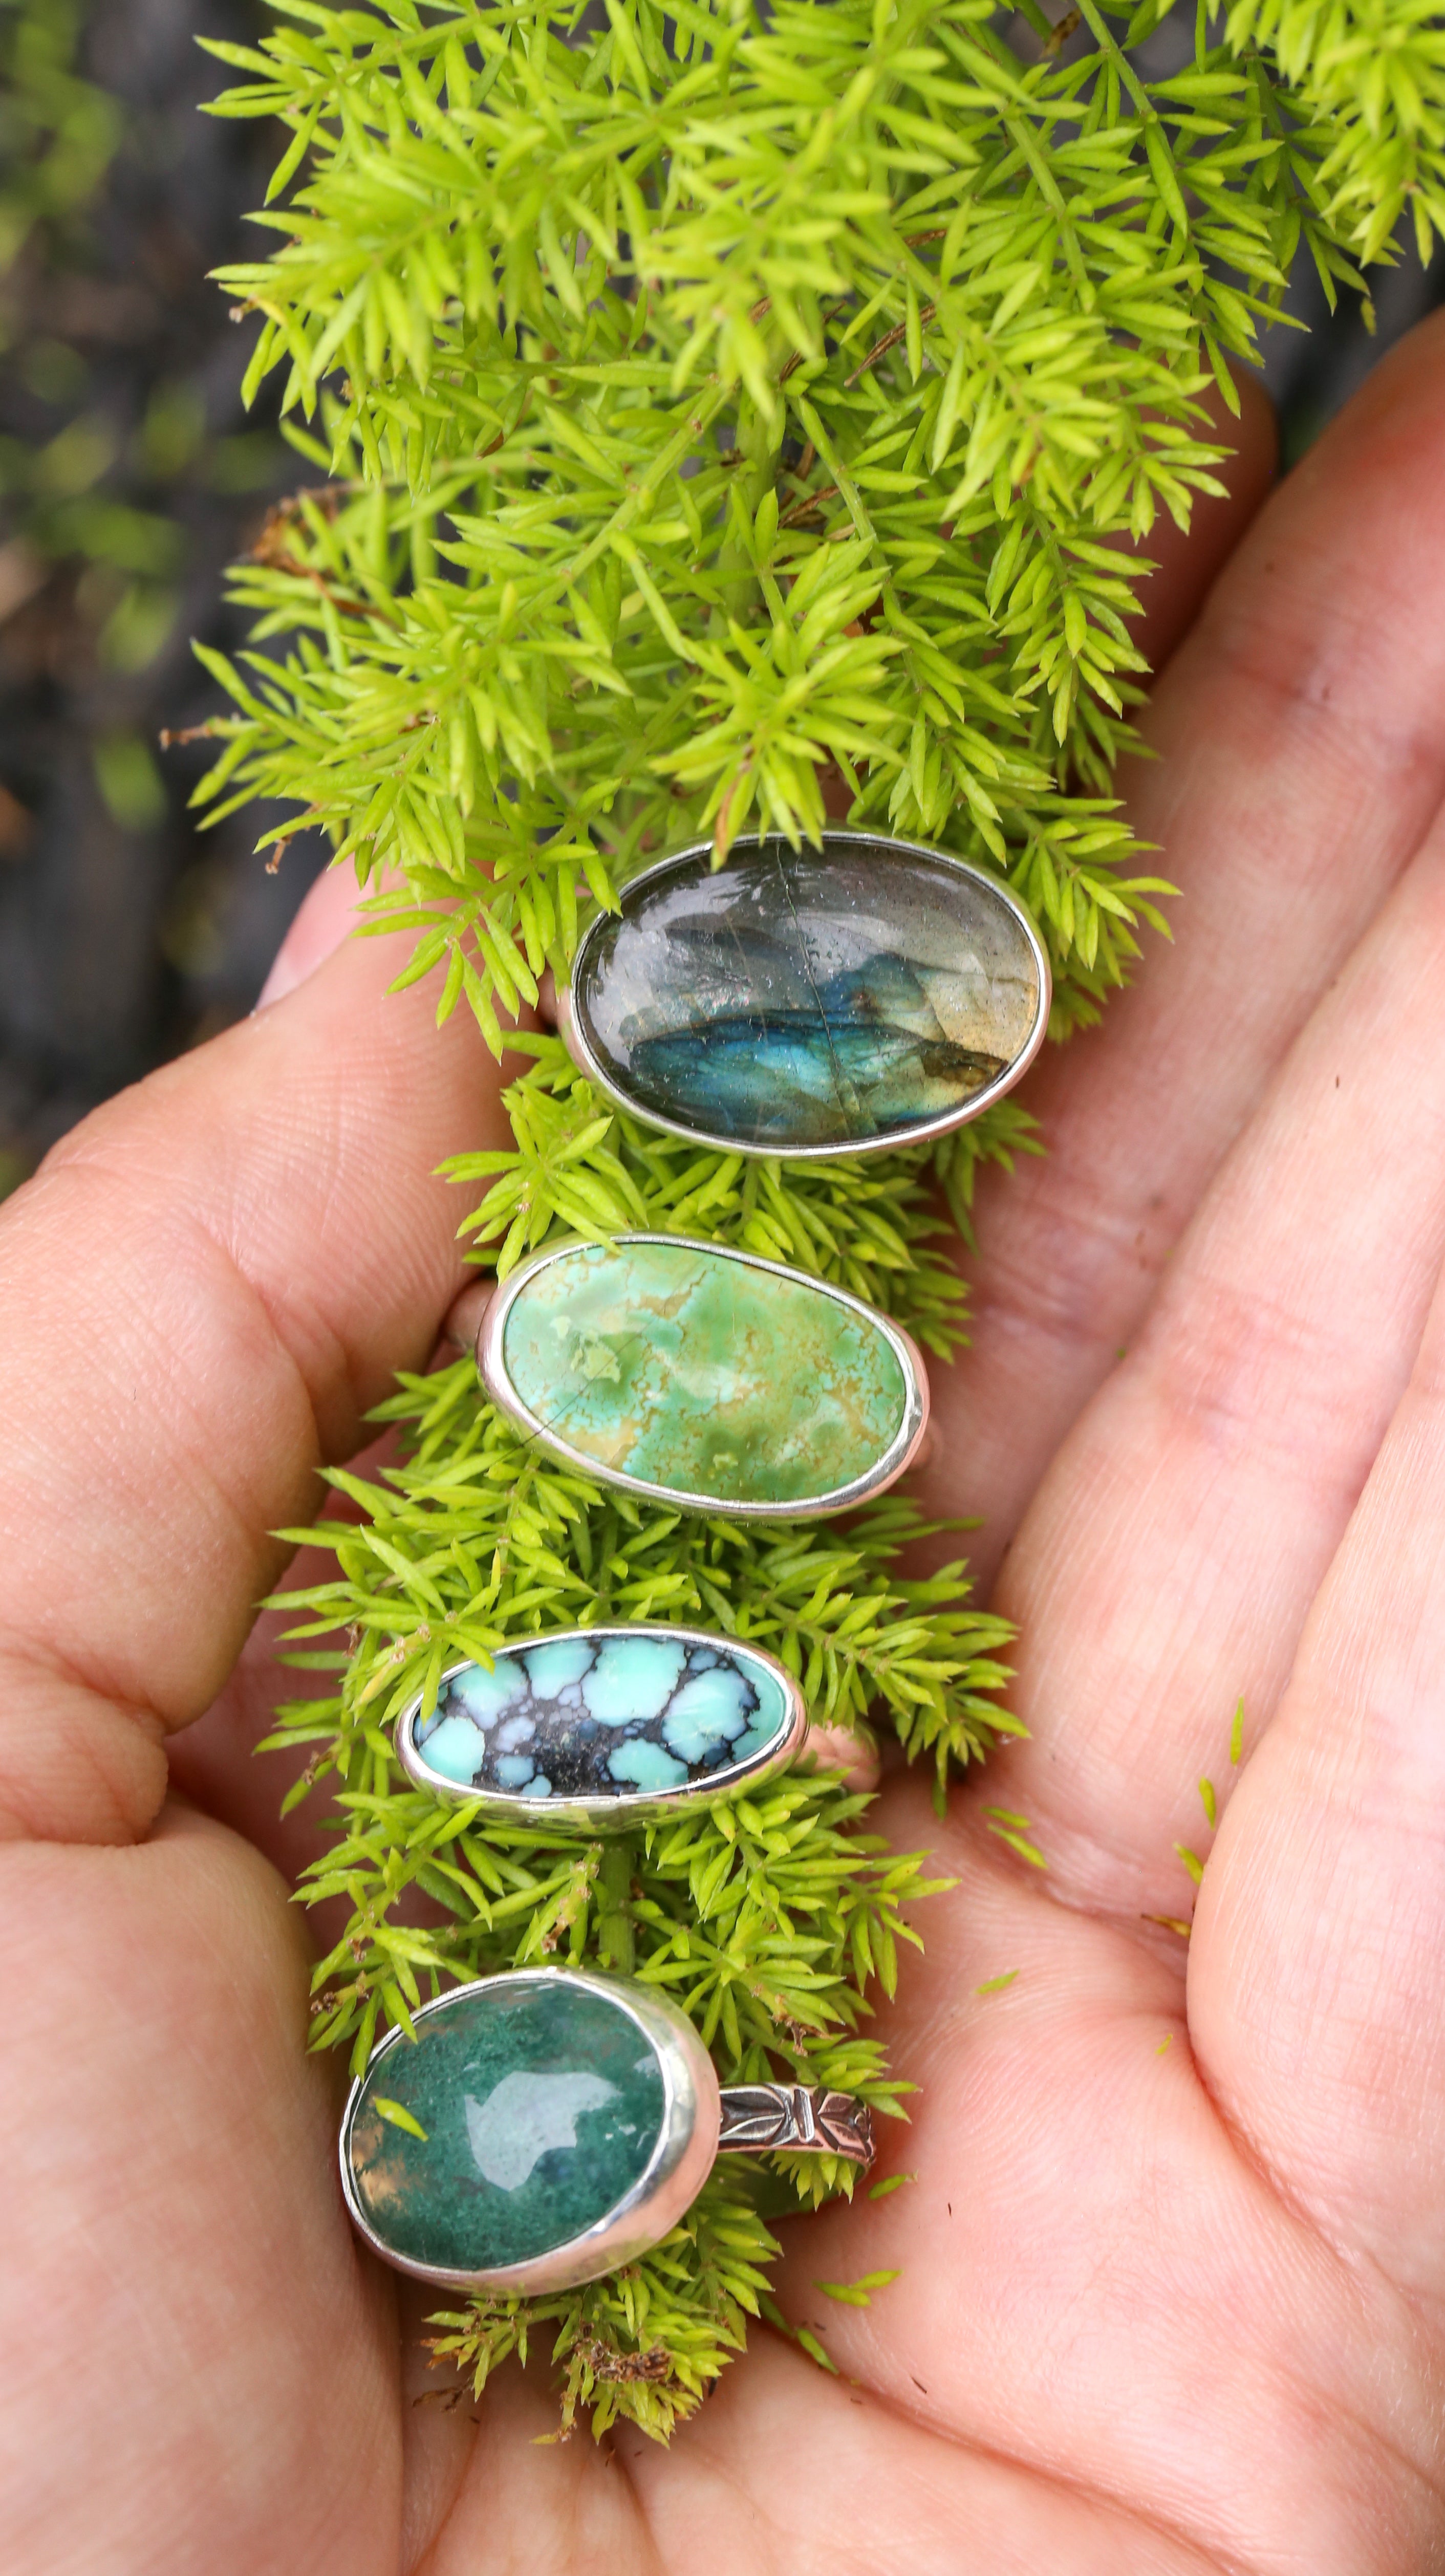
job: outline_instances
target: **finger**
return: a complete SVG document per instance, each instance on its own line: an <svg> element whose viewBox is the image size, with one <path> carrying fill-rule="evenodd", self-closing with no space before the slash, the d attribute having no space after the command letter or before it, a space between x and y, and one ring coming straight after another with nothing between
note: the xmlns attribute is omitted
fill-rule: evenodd
<svg viewBox="0 0 1445 2576"><path fill-rule="evenodd" d="M295 1885L303 1869L326 1848L337 1815L333 1801L319 1793L283 1813L284 1796L304 1772L308 1756L304 1746L255 1760L256 1746L269 1734L279 1697L323 1696L326 1680L290 1669L280 1661L288 1619L281 1609L259 1615L221 1692L202 1716L170 1739L167 1754L170 1782L203 1811L240 1833ZM325 867L305 895L273 960L255 1007L262 1009L293 992L359 928L361 897L352 867ZM334 1576L334 1560L320 1552L302 1549L288 1568L282 1588L304 1589ZM394 1446L389 1434L349 1461L354 1473L374 1477ZM326 1519L356 1517L348 1498L332 1493L324 1506ZM319 1933L318 1917L309 1916L313 1941Z"/></svg>
<svg viewBox="0 0 1445 2576"><path fill-rule="evenodd" d="M335 2068L305 2055L307 1959L282 1887L260 1858L204 1820L168 1811L160 1832L136 1849L72 1851L13 1845L0 1854L0 1896L8 1979L0 2148L5 2174L0 2322L8 2364L0 2423L0 2564L13 2571L101 2568L181 2576L211 2564L327 2576L391 2563L400 2502L394 2347L385 2298L349 2237L335 2188Z"/></svg>
<svg viewBox="0 0 1445 2576"><path fill-rule="evenodd" d="M1415 2297L1445 2299L1445 1453L1445 1291L1438 1292L1416 1366L1307 1626L1289 1688L1266 1740L1241 1781L1204 1879L1190 1968L1190 2016L1200 2063L1227 2113L1263 2162L1334 2237L1364 2251Z"/></svg>
<svg viewBox="0 0 1445 2576"><path fill-rule="evenodd" d="M1043 1486L1004 1571L999 1598L1021 1625L1017 1704L1032 1734L1009 1758L1008 1800L1029 1814L1061 1891L1129 1918L1187 1914L1192 1893L1178 1851L1208 1841L1200 1775L1224 1797L1231 1715L1242 1695L1256 1736L1286 1684L1300 1630L1411 1369L1445 1249L1445 1052L1438 1015L1445 965L1445 823L1431 837L1300 1038L1184 1239L1137 1343L1077 1424Z"/></svg>
<svg viewBox="0 0 1445 2576"><path fill-rule="evenodd" d="M1213 2562L1138 2515L926 2431L854 2384L839 2381L758 2329L747 2358L667 2450L619 2422L607 2446L555 2443L555 2400L527 2374L507 2373L488 2390L480 2440L432 2408L415 2447L427 2446L431 2511L419 2533L427 2576L476 2576L477 2569L537 2566L540 2536L556 2531L572 2544L544 2565L578 2564L575 2533L587 2533L586 2566L596 2570L685 2570L687 2576L734 2576L741 2565L813 2576L841 2567L893 2566L906 2533L908 2565L921 2576L978 2568L991 2576L1036 2576L1041 2567L1068 2570L1068 2576L1209 2576Z"/></svg>
<svg viewBox="0 0 1445 2576"><path fill-rule="evenodd" d="M1240 407L1236 416L1213 386L1203 400L1207 423L1200 435L1215 437L1233 451L1217 474L1226 487L1222 495L1203 495L1196 501L1187 531L1162 511L1148 535L1135 550L1154 565L1143 585L1141 614L1131 622L1131 633L1157 681L1174 650L1189 631L1213 583L1263 505L1278 469L1278 427L1272 402L1257 377L1241 372L1235 380Z"/></svg>
<svg viewBox="0 0 1445 2576"><path fill-rule="evenodd" d="M286 1795L303 1777L316 1748L306 1741L258 1754L257 1749L272 1733L279 1704L334 1695L336 1671L297 1669L282 1662L287 1631L299 1623L297 1615L279 1607L260 1613L224 1686L202 1716L166 1739L170 1783L205 1813L229 1827L266 1856L292 1887L299 1884L303 1871L332 1847L341 1812L334 1797L335 1780L317 1784L284 1813ZM278 1594L336 1580L336 1558L320 1549L301 1548L287 1569ZM307 1934L317 1955L324 1954L345 1931L351 1907L346 1899L306 1912ZM348 1462L353 1472L368 1479L377 1475L386 1443L373 1444ZM333 1494L323 1516L327 1521L357 1517L355 1510L340 1512Z"/></svg>
<svg viewBox="0 0 1445 2576"><path fill-rule="evenodd" d="M1135 1330L1169 1254L1221 1157L1319 995L1328 987L1425 831L1445 788L1445 630L1436 608L1445 565L1445 320L1438 317L1399 348L1262 512L1157 689L1146 728L1162 759L1127 780L1131 815L1181 892L1172 947L1152 942L1135 986L1111 1002L1102 1026L1036 1068L1019 1095L1039 1116L1048 1157L987 1180L979 1198L974 1345L955 1370L937 1372L935 1394L948 1464L920 1484L928 1504L986 1513L975 1563L987 1578L1055 1446Z"/></svg>
<svg viewBox="0 0 1445 2576"><path fill-rule="evenodd" d="M0 1514L0 1806L14 1830L92 1838L142 1830L163 1791L162 1733L195 1717L216 1695L283 1555L265 1533L312 1514L318 1463L355 1451L365 1410L387 1390L395 1368L422 1365L463 1275L455 1239L458 1202L435 1172L444 1153L506 1140L497 1073L465 1013L437 1032L431 992L385 993L398 961L394 941L349 942L285 999L105 1107L70 1136L0 1217L0 1349L4 1475Z"/></svg>
<svg viewBox="0 0 1445 2576"><path fill-rule="evenodd" d="M961 1802L941 1828L928 1822L918 1782L886 1792L881 1822L896 1846L931 1842L930 1862L960 1882L919 1914L925 1955L905 1967L889 2052L915 2085L907 2126L884 2122L881 2169L898 2187L789 2225L780 2297L791 2322L811 2328L844 2378L954 2442L1107 2508L1146 2505L1148 2528L1216 2568L1294 2568L1376 2576L1425 2563L1438 2523L1433 2372L1387 2284L1335 2259L1231 2138L1194 2071L1173 1976L1116 1927L1048 1902L1040 1874L1013 1869ZM866 2308L829 2299L820 2284L865 2281L884 2276Z"/></svg>
<svg viewBox="0 0 1445 2576"><path fill-rule="evenodd" d="M257 1007L262 1008L292 992L336 950L357 925L360 897L353 868L348 864L326 867L308 890L278 950L261 991Z"/></svg>

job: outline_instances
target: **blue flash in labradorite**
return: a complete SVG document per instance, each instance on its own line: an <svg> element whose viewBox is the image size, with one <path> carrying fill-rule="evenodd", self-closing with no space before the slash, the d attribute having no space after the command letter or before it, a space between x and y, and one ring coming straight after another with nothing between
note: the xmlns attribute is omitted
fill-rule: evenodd
<svg viewBox="0 0 1445 2576"><path fill-rule="evenodd" d="M692 1790L765 1756L787 1732L791 1707L783 1684L763 1658L739 1645L661 1629L546 1639L501 1650L490 1673L478 1663L464 1666L445 1682L432 1715L415 1722L411 1738L422 1764L465 1795L492 1793L603 1804L612 1797Z"/></svg>
<svg viewBox="0 0 1445 2576"><path fill-rule="evenodd" d="M578 1036L603 1076L641 1113L694 1133L765 1151L843 1150L961 1121L985 1092L993 1097L1033 1051L1048 1001L1039 954L1013 901L988 878L942 855L897 844L827 834L820 852L768 839L738 843L723 870L696 852L651 871L623 894L621 915L597 921L579 952L571 999Z"/></svg>

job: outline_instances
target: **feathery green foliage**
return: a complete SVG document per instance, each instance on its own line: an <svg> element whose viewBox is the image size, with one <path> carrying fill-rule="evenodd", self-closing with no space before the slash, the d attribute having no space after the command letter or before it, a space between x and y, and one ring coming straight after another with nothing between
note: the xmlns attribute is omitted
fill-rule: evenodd
<svg viewBox="0 0 1445 2576"><path fill-rule="evenodd" d="M36 225L73 227L89 206L119 143L123 123L117 101L78 73L75 62L86 0L0 0L0 275L9 270Z"/></svg>
<svg viewBox="0 0 1445 2576"><path fill-rule="evenodd" d="M573 955L580 918L650 855L710 833L720 861L745 825L815 839L827 811L937 842L1006 877L1037 919L1055 964L1055 1036L1097 1015L1168 896L1109 792L1144 672L1128 623L1158 512L1184 522L1225 455L1207 407L1306 255L1333 289L1377 255L1407 198L1423 239L1440 220L1439 32L1412 0L1242 0L1226 20L1199 11L1173 72L1150 77L1141 50L1169 11L1080 0L1055 31L1035 0L1016 18L980 0L622 0L380 0L362 8L277 0L278 29L258 48L217 48L239 77L218 113L280 118L292 135L271 190L272 253L227 271L226 291L263 321L250 381L282 369L293 443L325 475L275 516L235 585L256 626L241 663L210 662L232 702L202 801L216 817L257 794L287 799L371 885L370 927L413 934L405 981L436 975L439 1018L466 1002L495 1052L518 1051L509 1152L456 1157L477 1258L505 1270L546 1240L646 1226L734 1242L856 1289L946 1359L965 1324L944 1218L966 1234L978 1163L1032 1149L1028 1120L1006 1104L938 1148L798 1166L695 1149L612 1113L551 1041L509 1027ZM399 1777L390 1727L450 1662L546 1625L611 1617L700 1620L773 1646L826 1718L889 1725L938 1782L1002 1735L1002 1623L969 1609L962 1567L910 1581L897 1564L918 1519L896 1499L824 1532L712 1522L613 1498L520 1445L461 1363L403 1387L383 1410L403 1449L375 1478L336 1478L359 1520L325 1525L337 1577L289 1600L302 1659L341 1668L337 1695L283 1710L274 1742L308 1741L343 1821L307 1892L341 1900L348 1922L319 1973L317 2038L354 2051L448 1977L542 1955L605 1963L662 1983L692 2012L727 2077L782 2068L900 2106L872 2023L923 1868L866 1831L865 1798L815 1772L620 1844L578 1845L435 1808ZM486 2299L439 2320L438 2349L474 2381L545 2330L573 2414L666 2434L767 2313L765 2192L721 2173L667 2243L616 2279L550 2300ZM798 2158L781 2179L806 2198L850 2179ZM997 1825L1027 1860L1024 1819Z"/></svg>
<svg viewBox="0 0 1445 2576"><path fill-rule="evenodd" d="M1013 1727L996 1702L1006 1623L968 1609L957 1564L919 1581L892 1574L892 1558L924 1526L906 1503L885 1499L840 1532L684 1517L605 1492L526 1447L481 1395L469 1360L424 1378L407 1377L379 1415L407 1430L409 1458L373 1483L339 1470L332 1481L365 1518L315 1532L338 1558L336 1579L281 1596L299 1663L345 1667L339 1694L285 1706L267 1746L313 1746L297 1795L326 1780L345 1820L331 1850L307 1873L306 1896L341 1903L346 1922L317 1970L316 2043L348 2044L359 2068L383 2022L400 2022L445 1980L543 1960L609 1967L661 1985L694 2017L726 2081L767 2080L777 2072L859 2093L884 2114L899 2109L901 2088L871 2034L869 1986L893 1993L898 1943L917 1940L901 1910L941 1884L862 1827L868 1800L831 1774L799 1769L766 1788L605 1845L526 1826L482 1828L475 1808L440 1806L401 1776L391 1740L395 1717L418 1690L433 1700L443 1670L545 1625L670 1619L752 1639L777 1653L800 1679L815 1717L868 1734L868 1715L886 1712L907 1752L929 1754L939 1780ZM482 2300L449 2345L478 2377L543 2322L559 2321L569 2403L585 2398L599 2431L619 2409L653 2432L689 2410L737 2345L774 2246L754 2194L717 2174L695 2211L627 2275L550 2301ZM852 2169L829 2157L774 2159L804 2203L851 2187ZM348 1655L311 1645L341 1630L354 1640ZM658 2350L669 2367L623 2369Z"/></svg>
<svg viewBox="0 0 1445 2576"><path fill-rule="evenodd" d="M1267 47L1325 144L1312 185L1327 222L1360 261L1381 260L1402 215L1411 220L1421 260L1429 259L1435 235L1445 236L1445 24L1428 0L1330 0L1326 6L1301 5L1301 0L1235 0L1227 19L1227 39L1234 48Z"/></svg>
<svg viewBox="0 0 1445 2576"><path fill-rule="evenodd" d="M504 1094L516 1145L512 1151L459 1155L443 1168L459 1183L488 1177L489 1187L462 1227L493 1254L500 1277L557 1231L602 1238L636 1226L703 1235L837 1282L902 1322L925 1347L946 1360L963 1336L964 1290L954 1265L931 1239L945 1232L936 1192L966 1236L977 1166L990 1159L1009 1168L1016 1153L1038 1150L1029 1121L1006 1099L964 1131L879 1159L791 1162L719 1153L649 1129L612 1108L575 1069L558 1039L517 1033L508 1046L535 1059L534 1068Z"/></svg>

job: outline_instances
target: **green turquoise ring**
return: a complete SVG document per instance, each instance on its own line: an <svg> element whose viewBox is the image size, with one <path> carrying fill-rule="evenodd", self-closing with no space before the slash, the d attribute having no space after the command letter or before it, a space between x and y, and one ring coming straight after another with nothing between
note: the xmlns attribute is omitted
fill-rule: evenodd
<svg viewBox="0 0 1445 2576"><path fill-rule="evenodd" d="M349 2093L340 2134L341 2181L348 2213L361 2238L386 2264L421 2281L456 2288L540 2292L576 2286L616 2269L660 2241L691 2206L719 2153L809 2149L867 2166L873 2158L871 2114L857 2098L825 2089L773 2083L720 2088L710 2056L687 2016L650 1984L555 1968L514 1970L465 1984L418 2008L413 2039L398 2027L384 2036Z"/></svg>
<svg viewBox="0 0 1445 2576"><path fill-rule="evenodd" d="M1032 920L997 876L925 845L867 831L826 829L818 845L793 848L779 836L740 836L720 869L710 841L683 850L638 873L621 890L619 912L596 915L578 946L568 989L559 995L559 1028L574 1059L601 1093L645 1123L732 1154L814 1158L881 1151L934 1138L977 1116L1020 1078L1044 1039L1050 1008L1050 964Z"/></svg>
<svg viewBox="0 0 1445 2576"><path fill-rule="evenodd" d="M485 1818L596 1833L623 1830L769 1780L796 1758L807 1736L808 1711L796 1681L771 1654L738 1640L677 1627L601 1625L526 1638L498 1648L489 1667L472 1660L445 1671L429 1711L420 1695L401 1713L395 1739L400 1766L414 1783L441 1798L477 1804Z"/></svg>
<svg viewBox="0 0 1445 2576"><path fill-rule="evenodd" d="M738 1249L695 1239L638 1232L600 1243L570 1242L545 1249L501 1282L485 1309L477 1345L477 1364L489 1397L527 1434L569 1465L648 1500L711 1514L788 1520L828 1516L866 1503L892 1485L917 1456L928 1418L928 1387L921 1354L903 1328L838 1286Z"/></svg>

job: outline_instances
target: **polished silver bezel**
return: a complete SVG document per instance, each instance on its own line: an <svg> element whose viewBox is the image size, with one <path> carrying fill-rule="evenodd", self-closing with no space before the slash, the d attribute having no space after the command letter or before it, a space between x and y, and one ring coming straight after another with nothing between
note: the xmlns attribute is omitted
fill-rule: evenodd
<svg viewBox="0 0 1445 2576"><path fill-rule="evenodd" d="M443 2287L541 2292L578 2286L625 2264L660 2240L692 2204L715 2160L721 2126L721 2096L713 2062L690 2020L660 1993L633 1980L622 1981L573 1970L554 1967L511 1970L459 1986L421 2006L412 2016L418 2025L484 1988L562 1982L596 1992L627 2013L660 2057L665 2113L649 2165L630 2190L585 2233L546 2253L515 2264L468 2273L422 2264L399 2255L378 2236L360 2204L351 2167L351 2129L364 2088L381 2061L396 2048L412 2045L400 2026L389 2031L373 2050L364 2071L352 2084L341 2120L339 2150L342 2191L351 2221L366 2244L387 2265L415 2279Z"/></svg>
<svg viewBox="0 0 1445 2576"><path fill-rule="evenodd" d="M588 1800L576 1797L529 1798L518 1792L463 1787L428 1766L413 1732L422 1712L424 1693L417 1693L397 1721L395 1740L400 1767L415 1784L442 1799L473 1808L489 1820L522 1823L535 1830L572 1830L595 1836L669 1819L685 1808L712 1802L742 1789L759 1787L790 1765L802 1749L808 1726L808 1708L797 1683L778 1659L750 1641L668 1624L600 1623L589 1628L572 1628L511 1640L497 1649L491 1661L507 1660L536 1646L615 1637L669 1638L712 1647L724 1654L755 1658L784 1688L786 1714L778 1741L747 1760L670 1790L620 1791L612 1798ZM454 1663L440 1677L437 1695L458 1674L479 1660L473 1656Z"/></svg>
<svg viewBox="0 0 1445 2576"><path fill-rule="evenodd" d="M587 1039L573 994L590 944L617 915L599 911L579 940L569 983L557 991L558 1030L575 1064L606 1098L642 1124L722 1152L760 1159L807 1161L869 1155L929 1141L972 1121L1015 1085L1037 1055L1046 1034L1051 1002L1051 975L1048 954L1027 911L1010 889L986 871L931 845L886 833L830 826L821 837L824 854L831 843L883 845L906 855L939 862L976 882L1015 916L1033 953L1039 977L1039 1005L1035 1023L1021 1052L1001 1074L971 1097L960 1109L861 1141L794 1146L747 1141L668 1118L634 1100L601 1065ZM653 880L712 851L710 841L687 845L629 878L622 889L622 905ZM731 854L756 848L779 835L749 834L733 842Z"/></svg>
<svg viewBox="0 0 1445 2576"><path fill-rule="evenodd" d="M846 1486L804 1501L740 1503L648 1482L603 1465L543 1425L515 1390L506 1372L502 1348L507 1318L521 1290L546 1267L587 1247L579 1237L548 1247L512 1272L494 1294L484 1316L477 1343L477 1365L488 1395L518 1426L552 1454L599 1483L716 1518L792 1521L831 1517L858 1507L888 1489L910 1466L924 1438L929 1414L928 1382L922 1356L909 1334L891 1319L833 1283L733 1247L685 1236L638 1230L611 1238L618 1245L670 1243L803 1284L868 1319L889 1341L902 1368L905 1385L904 1417L897 1434L873 1471Z"/></svg>

